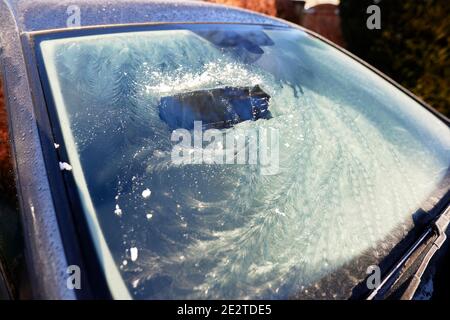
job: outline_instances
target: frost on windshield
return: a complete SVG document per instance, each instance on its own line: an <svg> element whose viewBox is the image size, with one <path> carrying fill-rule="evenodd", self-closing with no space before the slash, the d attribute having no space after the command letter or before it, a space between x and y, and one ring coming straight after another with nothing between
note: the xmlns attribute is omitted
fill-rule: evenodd
<svg viewBox="0 0 450 320"><path fill-rule="evenodd" d="M233 36L239 44L230 44L219 30L214 34L184 31L158 31L84 37L49 41L41 45L47 65L54 62L60 87L64 105L57 105L58 112L67 112L83 172L104 234L115 260L132 295L137 298L269 298L308 297L309 288L318 288L323 298L346 298L351 292L351 288L364 278L367 266L380 261L412 227L411 216L429 196L446 173L450 160L450 134L448 128L396 89L345 56L298 31L266 30L260 40L245 42L245 33L239 38L239 26ZM161 103L168 97L181 97L186 93L211 91L215 94L226 88L258 88L266 94L270 116L238 122L220 129L223 134L261 128L275 128L280 131L279 174L262 176L259 166L172 164L171 126L161 116ZM321 279L342 269L341 277L326 285L321 284Z"/></svg>

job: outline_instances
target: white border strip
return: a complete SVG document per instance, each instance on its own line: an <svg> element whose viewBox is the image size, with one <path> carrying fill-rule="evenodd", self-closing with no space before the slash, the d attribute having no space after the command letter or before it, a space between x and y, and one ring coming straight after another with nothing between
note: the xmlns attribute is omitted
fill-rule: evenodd
<svg viewBox="0 0 450 320"><path fill-rule="evenodd" d="M93 238L96 251L109 288L114 299L125 300L130 300L131 296L117 267L104 237L104 235L99 223L88 189L76 148L76 144L72 133L70 124L60 85L58 74L54 63L47 63L55 60L55 46L59 40L45 40L40 43L40 47L44 60L45 68L47 72L54 101L63 135L65 145L68 155L70 164L73 168L72 172L80 194L82 206L87 220L90 233ZM54 166L58 166L57 162Z"/></svg>

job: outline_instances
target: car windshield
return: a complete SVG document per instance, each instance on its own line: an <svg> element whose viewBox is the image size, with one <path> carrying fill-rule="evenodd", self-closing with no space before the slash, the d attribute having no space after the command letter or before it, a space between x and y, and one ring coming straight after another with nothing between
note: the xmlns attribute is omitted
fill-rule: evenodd
<svg viewBox="0 0 450 320"><path fill-rule="evenodd" d="M46 35L38 43L50 96L46 99L57 115L62 141L55 141L67 155L60 167L73 176L82 207L113 294L142 299L214 299L348 298L357 284L365 278L368 266L378 264L414 226L413 215L440 185L450 165L450 131L447 125L405 93L357 61L324 42L298 29L252 25L199 24L146 27Z"/></svg>

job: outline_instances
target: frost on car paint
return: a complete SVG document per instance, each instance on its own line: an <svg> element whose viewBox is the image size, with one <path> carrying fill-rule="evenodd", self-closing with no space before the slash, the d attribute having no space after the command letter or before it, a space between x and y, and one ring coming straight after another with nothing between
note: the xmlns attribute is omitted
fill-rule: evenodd
<svg viewBox="0 0 450 320"><path fill-rule="evenodd" d="M250 26L204 26L200 33L197 26L195 31L171 30L120 33L43 41L41 48L55 98L57 113L68 117L75 147L70 157L79 159L82 168L74 167L75 175L80 169L86 180L88 196L92 201L109 248L132 295L137 298L269 298L308 297L318 291L316 298L344 298L349 296L353 287L364 278L367 266L379 263L413 226L412 215L437 187L447 172L450 161L450 133L448 127L406 95L355 61L327 45L296 30ZM270 119L241 122L220 130L224 135L232 130L236 134L261 128L275 128L280 131L279 174L265 177L257 165L174 165L171 161L171 129L159 116L159 105L164 97L202 90L226 88L251 88L257 86L269 96ZM139 248L139 258L126 263L129 248ZM146 199L143 190L151 189L151 199Z"/></svg>

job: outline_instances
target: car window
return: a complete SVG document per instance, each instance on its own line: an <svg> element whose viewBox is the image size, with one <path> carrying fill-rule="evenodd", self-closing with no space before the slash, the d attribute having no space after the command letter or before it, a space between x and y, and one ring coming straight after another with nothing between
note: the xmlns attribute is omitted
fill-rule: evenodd
<svg viewBox="0 0 450 320"><path fill-rule="evenodd" d="M108 281L116 290L127 290L132 297L150 299L173 298L347 298L357 283L364 279L368 265L379 263L414 226L412 216L438 187L450 165L450 131L448 126L403 92L345 54L299 30L245 25L198 25L171 28L56 37L48 36L39 43L46 75L63 140L55 142L69 155L61 164L61 169L74 176L83 207L105 267L118 273ZM122 280L124 287L114 287Z"/></svg>

